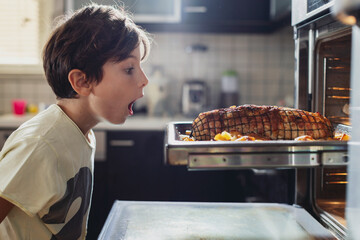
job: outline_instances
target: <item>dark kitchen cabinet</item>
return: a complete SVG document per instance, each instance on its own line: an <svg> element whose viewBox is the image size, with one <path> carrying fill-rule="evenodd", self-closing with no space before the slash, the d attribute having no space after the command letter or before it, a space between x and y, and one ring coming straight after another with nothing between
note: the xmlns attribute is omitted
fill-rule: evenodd
<svg viewBox="0 0 360 240"><path fill-rule="evenodd" d="M109 198L109 204L112 204L114 200L118 199L127 200L165 200L170 198L170 194L172 170L163 164L164 131L110 131L107 135L108 176Z"/></svg>
<svg viewBox="0 0 360 240"><path fill-rule="evenodd" d="M181 23L177 24L161 24L143 23L139 22L139 24L144 26L147 30L152 31L192 32L227 33L269 33L284 25L290 25L290 0L251 0L253 1L244 0L182 0L181 17Z"/></svg>
<svg viewBox="0 0 360 240"><path fill-rule="evenodd" d="M231 25L242 24L242 22L246 22L250 23L250 21L263 22L269 21L270 9L270 1L258 0L254 0L250 1L246 0L236 0L232 1L216 0L183 0L182 15L183 23L189 24L193 24L197 23L202 24L211 24L222 25L229 24Z"/></svg>
<svg viewBox="0 0 360 240"><path fill-rule="evenodd" d="M192 0L170 0L172 1L157 0L159 7L151 8L147 0L137 1L126 0L124 1L126 9L130 10L133 14L135 22L151 32L185 32L208 33L269 33L284 25L290 25L290 12L291 0ZM66 9L76 9L90 2L90 0L69 0ZM117 1L107 0L93 0L92 2L112 5ZM159 4L163 1L168 4ZM152 6L158 6L153 4Z"/></svg>

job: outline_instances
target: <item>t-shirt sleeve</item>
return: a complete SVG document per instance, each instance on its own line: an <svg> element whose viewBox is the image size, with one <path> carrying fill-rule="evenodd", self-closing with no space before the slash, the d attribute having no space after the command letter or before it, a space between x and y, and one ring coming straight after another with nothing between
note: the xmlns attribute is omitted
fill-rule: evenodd
<svg viewBox="0 0 360 240"><path fill-rule="evenodd" d="M9 144L1 151L0 158L0 196L9 201L21 209L29 215L33 216L46 206L52 200L59 196L55 195L60 192L58 181L59 176L56 174L58 165L57 162L58 157L49 145L42 138L32 138L28 139L24 139L13 144Z"/></svg>

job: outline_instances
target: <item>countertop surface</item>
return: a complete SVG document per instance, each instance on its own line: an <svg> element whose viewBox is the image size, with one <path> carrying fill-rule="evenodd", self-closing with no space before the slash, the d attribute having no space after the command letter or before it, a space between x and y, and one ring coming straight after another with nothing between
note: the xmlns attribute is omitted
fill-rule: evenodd
<svg viewBox="0 0 360 240"><path fill-rule="evenodd" d="M167 123L172 122L191 122L193 119L182 116L166 117L152 117L145 115L139 114L127 118L126 123L117 125L114 124L103 122L100 123L94 127L94 130L165 130ZM14 129L20 126L21 124L35 116L36 115L30 114L19 116L12 114L6 114L4 115L0 115L0 129Z"/></svg>

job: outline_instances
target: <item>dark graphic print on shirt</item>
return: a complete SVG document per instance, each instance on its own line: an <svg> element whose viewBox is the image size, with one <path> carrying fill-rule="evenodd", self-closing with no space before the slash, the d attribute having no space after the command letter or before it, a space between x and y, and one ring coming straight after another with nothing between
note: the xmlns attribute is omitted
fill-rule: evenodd
<svg viewBox="0 0 360 240"><path fill-rule="evenodd" d="M62 240L73 239L77 239L81 236L84 217L88 209L90 202L92 183L92 177L91 170L87 167L82 167L79 171L73 178L69 179L67 183L67 187L66 191L64 195L60 200L50 207L49 213L43 216L42 219L45 224L63 224L68 214L69 209L74 201L78 198L81 198L81 205L76 213L63 227L59 233L53 235L51 239L58 239Z"/></svg>

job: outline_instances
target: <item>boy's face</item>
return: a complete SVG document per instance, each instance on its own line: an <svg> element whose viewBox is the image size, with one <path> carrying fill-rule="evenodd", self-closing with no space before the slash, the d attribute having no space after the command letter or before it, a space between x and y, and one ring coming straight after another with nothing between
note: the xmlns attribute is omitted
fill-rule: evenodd
<svg viewBox="0 0 360 240"><path fill-rule="evenodd" d="M116 124L124 123L128 115L133 115L132 107L135 101L143 96L143 89L148 84L148 80L140 65L140 46L133 50L133 51L128 58L120 62L107 61L103 66L103 77L99 84L94 83L93 90L89 97L89 106L95 118L96 118L100 121L104 120Z"/></svg>

